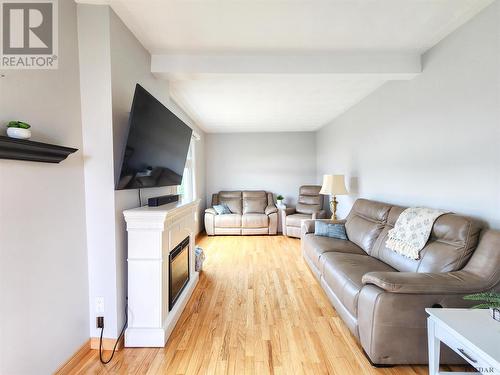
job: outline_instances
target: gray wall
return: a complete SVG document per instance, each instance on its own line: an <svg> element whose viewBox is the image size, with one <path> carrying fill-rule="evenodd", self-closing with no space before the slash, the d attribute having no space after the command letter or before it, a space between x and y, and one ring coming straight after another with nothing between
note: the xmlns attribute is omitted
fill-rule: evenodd
<svg viewBox="0 0 500 375"><path fill-rule="evenodd" d="M244 133L222 134L206 134L206 167L207 189L207 203L210 204L211 194L223 190L248 190L262 189L285 196L285 204L295 204L297 198L299 185L319 183L316 173L316 143L315 132L297 132L295 133Z"/></svg>
<svg viewBox="0 0 500 375"><path fill-rule="evenodd" d="M195 152L199 159L203 160L204 134L183 111L170 100L168 82L163 79L157 79L151 72L151 56L120 19L109 7L109 14L112 100L114 171L115 183L118 179L124 150L128 133L128 119L136 83L140 84L193 129L202 138L195 143ZM127 262L127 244L126 227L122 212L126 209L138 207L138 190L127 190L115 191L115 214L117 277L117 289L119 326L123 325L125 300L127 289ZM144 205L148 197L176 193L177 187L163 187L151 189L143 189L141 193ZM197 198L204 198L205 183L202 169L196 168L197 175L196 177L198 192ZM198 231L202 230L198 219ZM204 201L201 205L200 210L204 210Z"/></svg>
<svg viewBox="0 0 500 375"><path fill-rule="evenodd" d="M197 185L197 198L204 198L200 210L204 210L205 177L204 172L204 152L205 134L179 106L170 99L168 81L156 78L151 72L151 57L149 53L114 12L109 8L110 16L109 22L110 32L111 76L112 94L113 138L114 170L115 181L117 181L120 173L122 158L128 132L128 119L136 83L140 84L187 124L200 136L200 140L195 143L195 153L198 157L195 169ZM163 188L144 189L142 193L143 203L151 196L161 195L176 192L176 188L162 187ZM133 204L137 204L138 190L131 191L117 191L114 199Z"/></svg>
<svg viewBox="0 0 500 375"><path fill-rule="evenodd" d="M128 130L128 118L136 83L140 83L196 131L202 139L196 143L196 155L204 162L204 135L178 107L170 101L168 83L153 76L150 71L150 55L111 9L108 5L78 4L80 64L83 136L85 159L85 178L88 256L89 260L89 328L91 337L97 337L100 331L95 328L95 318L98 314L95 308L96 297L104 297L105 338L116 338L123 324L127 281L126 265L127 253L127 239L123 210L139 206L138 190L114 191L115 182L121 166L121 160ZM149 196L169 194L176 191L176 186L142 190L143 203ZM203 170L197 167L198 197L204 198L205 187ZM203 201L199 211L204 209Z"/></svg>
<svg viewBox="0 0 500 375"><path fill-rule="evenodd" d="M424 73L413 80L388 83L317 133L317 152L318 176L327 173L344 173L349 176L351 196L341 197L340 216L346 215L354 199L359 196L406 205L423 205L448 209L487 220L493 227L500 228L500 3L495 3L425 54L423 58Z"/></svg>
<svg viewBox="0 0 500 375"><path fill-rule="evenodd" d="M59 1L59 70L4 71L5 77L0 79L0 121L4 135L4 123L15 118L32 123L34 140L75 147L81 149L60 164L0 160L0 374L49 374L70 357L88 338L88 296L84 198L84 185L80 107L76 14L75 5L72 1Z"/></svg>
<svg viewBox="0 0 500 375"><path fill-rule="evenodd" d="M78 39L79 45L81 98L85 185L89 290L89 318L90 336L97 337L99 332L95 326L95 297L102 297L104 301L104 326L104 337L117 337L118 325L117 288L117 267L118 259L115 253L116 242L115 237L115 218L113 160L113 135L112 128L111 83L109 13L108 7L78 4Z"/></svg>

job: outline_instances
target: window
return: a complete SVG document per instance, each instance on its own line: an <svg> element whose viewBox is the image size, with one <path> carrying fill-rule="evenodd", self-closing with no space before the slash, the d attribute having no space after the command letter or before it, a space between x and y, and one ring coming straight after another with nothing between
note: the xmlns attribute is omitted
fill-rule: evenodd
<svg viewBox="0 0 500 375"><path fill-rule="evenodd" d="M186 201L191 201L196 199L195 166L195 140L196 139L192 138L190 144L185 165L182 183L179 187L178 193L183 195L183 199Z"/></svg>

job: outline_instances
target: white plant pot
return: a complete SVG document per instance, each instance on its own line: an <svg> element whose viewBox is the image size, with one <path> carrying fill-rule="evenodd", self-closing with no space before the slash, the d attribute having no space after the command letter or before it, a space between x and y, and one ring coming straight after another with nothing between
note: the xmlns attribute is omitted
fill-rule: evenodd
<svg viewBox="0 0 500 375"><path fill-rule="evenodd" d="M7 129L7 135L12 138L21 139L29 139L31 136L31 131L28 129L10 127L8 128Z"/></svg>
<svg viewBox="0 0 500 375"><path fill-rule="evenodd" d="M277 200L277 205L279 206L283 206L283 200Z"/></svg>

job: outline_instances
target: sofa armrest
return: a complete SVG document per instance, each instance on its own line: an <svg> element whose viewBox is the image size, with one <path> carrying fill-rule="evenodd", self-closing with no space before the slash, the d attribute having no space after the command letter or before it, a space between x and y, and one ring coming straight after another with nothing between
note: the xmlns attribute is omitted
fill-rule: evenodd
<svg viewBox="0 0 500 375"><path fill-rule="evenodd" d="M207 208L205 211L206 215L207 214L217 215L217 213L214 208L210 207L211 208Z"/></svg>
<svg viewBox="0 0 500 375"><path fill-rule="evenodd" d="M286 220L287 215L290 215L296 212L294 207L288 207L282 208L284 207L279 207L278 210L278 214L280 218L281 222L281 227L282 233L283 235L287 235L287 231Z"/></svg>
<svg viewBox="0 0 500 375"><path fill-rule="evenodd" d="M204 220L205 230L207 234L207 235L211 236L215 234L215 217L217 216L217 212L212 208L210 207L205 210Z"/></svg>
<svg viewBox="0 0 500 375"><path fill-rule="evenodd" d="M278 211L277 207L273 204L268 205L265 209L265 214L268 215L273 214L271 213L276 213Z"/></svg>
<svg viewBox="0 0 500 375"><path fill-rule="evenodd" d="M325 210L322 210L315 212L312 214L312 218L313 220L320 219L325 219L326 217L326 212Z"/></svg>
<svg viewBox="0 0 500 375"><path fill-rule="evenodd" d="M280 209L280 210L283 214L283 216L286 216L296 213L296 211L295 207L287 207L283 209Z"/></svg>
<svg viewBox="0 0 500 375"><path fill-rule="evenodd" d="M475 302L462 299L465 294L416 294L394 293L388 292L374 285L364 285L359 294L357 308L358 314L357 319L360 342L364 350L372 362L378 364L411 363L426 363L428 357L427 348L424 344L427 339L427 315L424 309L439 306L446 308L470 308ZM442 363L452 364L457 363L458 357L454 356L451 351L444 349L441 354Z"/></svg>
<svg viewBox="0 0 500 375"><path fill-rule="evenodd" d="M464 294L482 292L492 287L488 285L487 280L464 270L452 272L442 273L393 272L369 272L362 277L363 284L372 284L377 286L385 291L392 293L417 294L433 295L434 294Z"/></svg>
<svg viewBox="0 0 500 375"><path fill-rule="evenodd" d="M321 219L311 219L307 220L303 220L302 222L301 231L301 235L304 235L310 233L314 233L315 231L315 222L318 221L329 223L345 224L346 220L341 220Z"/></svg>
<svg viewBox="0 0 500 375"><path fill-rule="evenodd" d="M301 230L301 236L302 236L309 233L314 233L315 229L315 221L317 220L311 219L307 219L309 220L304 220L302 221Z"/></svg>

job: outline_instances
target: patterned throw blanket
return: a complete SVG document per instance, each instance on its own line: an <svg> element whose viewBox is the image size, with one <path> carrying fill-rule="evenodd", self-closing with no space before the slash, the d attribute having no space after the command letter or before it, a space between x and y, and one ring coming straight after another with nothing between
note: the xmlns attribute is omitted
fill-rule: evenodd
<svg viewBox="0 0 500 375"><path fill-rule="evenodd" d="M393 229L388 232L388 237L386 244L388 248L410 259L419 259L419 253L427 243L434 223L437 218L448 212L427 208L413 207L403 211L397 220Z"/></svg>

